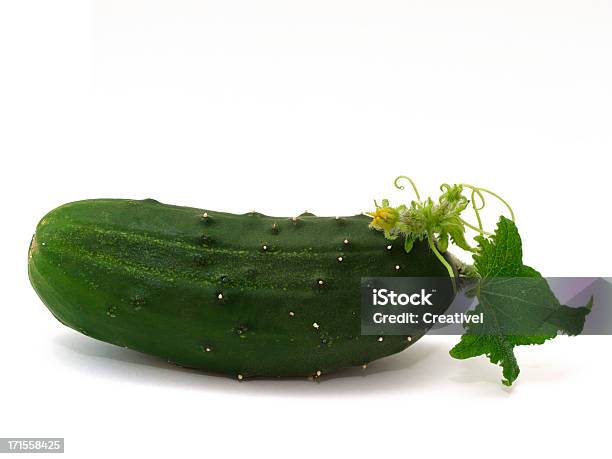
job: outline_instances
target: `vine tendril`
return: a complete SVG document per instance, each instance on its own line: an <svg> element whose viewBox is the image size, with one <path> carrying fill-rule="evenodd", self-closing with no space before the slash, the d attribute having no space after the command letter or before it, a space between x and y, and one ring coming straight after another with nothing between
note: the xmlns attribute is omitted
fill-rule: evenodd
<svg viewBox="0 0 612 459"><path fill-rule="evenodd" d="M474 192L481 198L482 206L477 209L474 204L474 209L476 212L477 216L479 216L478 211L484 209L485 202L484 197L482 193L486 193L494 197L502 203L506 207L510 214L512 222L516 221L515 220L515 215L513 210L511 206L502 197L490 190L480 187L476 187L472 185L468 184L459 184L472 190L472 196L474 196Z"/></svg>
<svg viewBox="0 0 612 459"><path fill-rule="evenodd" d="M461 218L460 221L467 227L481 234L482 235L492 236L494 234L492 233L487 231L483 229L481 225L478 225L481 227L477 227L471 224L465 220Z"/></svg>
<svg viewBox="0 0 612 459"><path fill-rule="evenodd" d="M480 190L472 189L471 196L471 201L474 212L478 223L478 227L481 234L484 232L483 226L480 214L480 210L484 209L486 202ZM481 203L480 207L477 206L476 200L476 196L479 196Z"/></svg>
<svg viewBox="0 0 612 459"><path fill-rule="evenodd" d="M474 230L478 232L482 235L491 235L491 233L485 231L483 227L482 220L480 214L480 210L485 209L486 201L482 193L479 189L474 187L468 186L472 190L471 195L471 201L473 210L477 220L478 228L461 218L461 220L465 225ZM480 199L481 203L479 207L476 202L476 197L477 195Z"/></svg>
<svg viewBox="0 0 612 459"><path fill-rule="evenodd" d="M394 185L397 189L402 190L406 188L402 185L398 185L399 180L403 179L408 181L412 187L414 191L418 201L421 202L420 194L419 193L415 183L414 182L410 177L402 175L399 175L394 181Z"/></svg>

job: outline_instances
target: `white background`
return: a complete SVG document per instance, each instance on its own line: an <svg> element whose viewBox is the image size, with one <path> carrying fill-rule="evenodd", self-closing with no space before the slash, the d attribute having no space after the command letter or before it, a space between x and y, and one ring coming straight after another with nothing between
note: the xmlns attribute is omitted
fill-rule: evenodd
<svg viewBox="0 0 612 459"><path fill-rule="evenodd" d="M321 215L350 214L370 209L374 198L410 199L392 191L392 179L400 173L414 176L423 194L436 192L440 182L470 182L497 190L514 205L523 237L526 262L549 276L610 276L610 187L608 159L612 145L612 1L519 0L505 1L177 0L5 1L0 4L0 135L2 214L0 353L0 437L65 436L68 457L379 457L535 457L601 457L608 454L609 423L594 416L610 412L610 337L559 338L540 347L517 350L522 374L513 389L502 388L500 370L481 358L457 362L446 354L456 338L427 338L406 352L372 364L367 371L347 370L316 384L303 380L244 382L179 370L158 360L86 338L54 321L28 284L26 264L27 246L38 220L49 210L68 201L100 197L155 198L164 202L238 212L254 209L271 214L294 215L307 209Z"/></svg>

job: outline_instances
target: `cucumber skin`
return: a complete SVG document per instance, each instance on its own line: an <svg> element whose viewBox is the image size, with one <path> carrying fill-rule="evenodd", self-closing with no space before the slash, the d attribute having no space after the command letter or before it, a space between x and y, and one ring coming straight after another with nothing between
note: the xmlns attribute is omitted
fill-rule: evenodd
<svg viewBox="0 0 612 459"><path fill-rule="evenodd" d="M369 218L361 215L337 218L304 214L296 219L264 216L258 213L239 215L162 204L153 200L100 199L74 202L54 209L41 220L30 245L28 266L30 281L43 302L60 322L90 337L161 357L181 366L245 377L319 375L347 366L360 365L401 351L421 337L387 336L380 342L376 336L360 336L360 277L389 276L445 277L446 271L425 243L416 243L410 254L403 252L403 239L389 242L379 233L368 229Z"/></svg>

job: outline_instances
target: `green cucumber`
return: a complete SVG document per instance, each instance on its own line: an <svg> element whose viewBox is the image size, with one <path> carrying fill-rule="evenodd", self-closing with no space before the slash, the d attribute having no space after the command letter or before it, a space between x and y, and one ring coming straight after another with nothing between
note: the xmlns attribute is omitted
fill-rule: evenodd
<svg viewBox="0 0 612 459"><path fill-rule="evenodd" d="M75 202L54 209L40 221L30 246L28 266L31 283L43 302L60 322L90 337L164 358L181 366L244 377L263 376L317 376L345 366L360 365L405 349L421 336L360 336L360 278L367 276L448 276L444 267L424 242L416 242L408 255L403 248L403 240L386 241L382 234L368 229L369 218L362 215L347 217L317 217L308 213L294 218L269 217L255 212L240 215L167 205L155 201L101 199Z"/></svg>

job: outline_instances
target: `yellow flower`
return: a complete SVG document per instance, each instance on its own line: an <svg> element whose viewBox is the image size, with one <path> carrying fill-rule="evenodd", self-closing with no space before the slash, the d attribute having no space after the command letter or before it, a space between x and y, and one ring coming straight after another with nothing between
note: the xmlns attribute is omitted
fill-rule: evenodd
<svg viewBox="0 0 612 459"><path fill-rule="evenodd" d="M375 212L368 212L367 214L373 218L372 222L370 224L371 227L382 230L388 231L395 227L396 223L398 222L399 214L397 210L393 208L389 207L378 207Z"/></svg>

